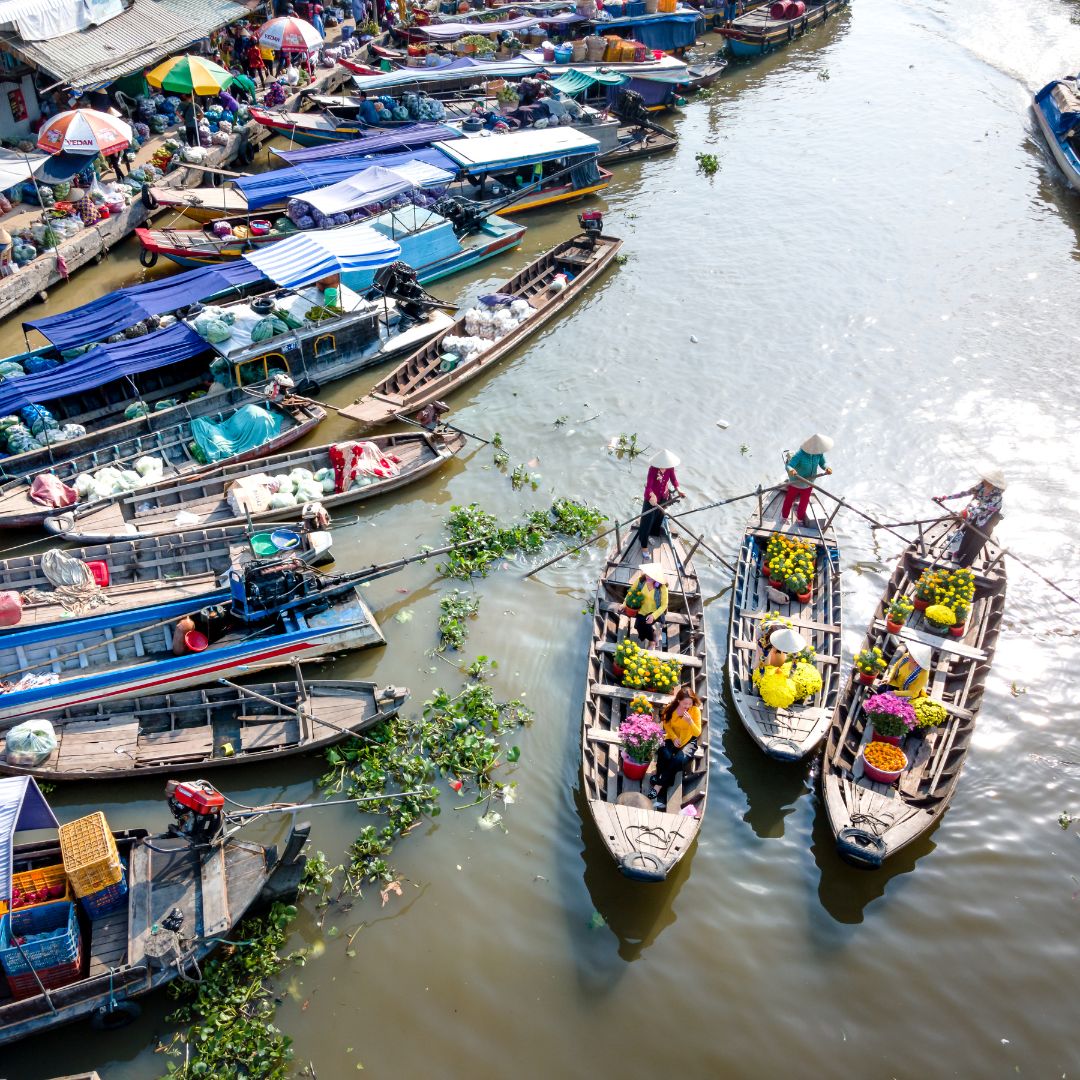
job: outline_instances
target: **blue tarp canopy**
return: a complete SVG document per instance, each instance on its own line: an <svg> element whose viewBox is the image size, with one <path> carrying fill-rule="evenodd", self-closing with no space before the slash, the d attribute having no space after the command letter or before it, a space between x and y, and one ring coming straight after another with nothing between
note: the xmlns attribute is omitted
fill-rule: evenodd
<svg viewBox="0 0 1080 1080"><path fill-rule="evenodd" d="M353 273L374 270L400 259L401 247L363 222L339 228L298 233L249 253L245 257L262 271L264 275L281 286L296 288L336 273Z"/></svg>
<svg viewBox="0 0 1080 1080"><path fill-rule="evenodd" d="M417 26L413 29L430 39L441 41L453 40L466 35L479 34L515 33L535 26L540 20L532 15L504 20L477 22L446 22Z"/></svg>
<svg viewBox="0 0 1080 1080"><path fill-rule="evenodd" d="M0 382L0 415L8 415L25 406L77 394L118 379L194 357L208 349L208 343L181 322L165 328L133 339L96 345L85 353L60 366L39 374L11 378Z"/></svg>
<svg viewBox="0 0 1080 1080"><path fill-rule="evenodd" d="M1059 134L1064 134L1080 122L1080 95L1075 84L1064 81L1057 81L1044 88L1036 96L1037 104L1042 104L1044 113L1054 131Z"/></svg>
<svg viewBox="0 0 1080 1080"><path fill-rule="evenodd" d="M254 210L318 188L331 185L354 176L373 165L392 169L411 162L420 162L451 172L455 171L456 165L442 152L431 148L380 155L369 159L348 154L342 158L342 148L351 147L352 143L338 143L321 149L333 149L338 152L330 159L249 176L236 180L235 184L245 195L250 210Z"/></svg>
<svg viewBox="0 0 1080 1080"><path fill-rule="evenodd" d="M433 143L463 137L461 130L441 123L428 122L406 125L389 130L366 134L344 142L345 151L340 143L290 150L272 150L280 157L292 165L348 155L361 156L429 146Z"/></svg>
<svg viewBox="0 0 1080 1080"><path fill-rule="evenodd" d="M631 28L635 39L650 49L668 51L693 45L697 38L705 29L703 16L696 12L684 10L672 13L606 20L600 25L603 29L623 27Z"/></svg>
<svg viewBox="0 0 1080 1080"><path fill-rule="evenodd" d="M404 68L371 76L353 75L353 82L358 89L370 93L377 93L381 90L396 87L406 87L440 81L452 76L467 79L474 75L482 79L499 77L518 78L538 73L542 68L541 63L533 59L521 57L510 60L477 61L467 56L429 68Z"/></svg>
<svg viewBox="0 0 1080 1080"><path fill-rule="evenodd" d="M144 284L121 289L67 312L25 322L22 327L36 329L58 348L64 349L94 341L100 341L131 326L150 315L159 315L228 290L259 281L262 275L243 259L232 262L198 269Z"/></svg>
<svg viewBox="0 0 1080 1080"><path fill-rule="evenodd" d="M9 904L11 897L14 837L16 832L55 828L59 825L57 820L33 778L25 775L0 779L0 898Z"/></svg>
<svg viewBox="0 0 1080 1080"><path fill-rule="evenodd" d="M629 76L619 72L609 71L597 71L587 72L571 68L564 74L549 81L550 86L569 96L573 96L586 90L597 84L608 86L620 86L630 81Z"/></svg>

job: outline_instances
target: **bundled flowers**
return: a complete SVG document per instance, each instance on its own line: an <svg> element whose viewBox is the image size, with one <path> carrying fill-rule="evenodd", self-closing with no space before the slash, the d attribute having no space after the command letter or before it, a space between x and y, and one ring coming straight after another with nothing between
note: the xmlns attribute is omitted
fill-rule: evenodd
<svg viewBox="0 0 1080 1080"><path fill-rule="evenodd" d="M647 716L633 713L620 724L619 733L627 757L639 764L647 764L653 757L663 742L664 736L662 727L651 714Z"/></svg>
<svg viewBox="0 0 1080 1080"><path fill-rule="evenodd" d="M770 579L782 581L787 590L795 595L803 594L809 590L814 579L816 560L816 546L811 542L781 534L773 534L769 539L766 546L766 558L768 562Z"/></svg>
<svg viewBox="0 0 1080 1080"><path fill-rule="evenodd" d="M637 715L653 715L653 708L652 704L646 696L640 694L634 696L628 704L628 712Z"/></svg>
<svg viewBox="0 0 1080 1080"><path fill-rule="evenodd" d="M876 675L883 672L887 666L880 647L862 650L854 657L854 665L860 673L868 675Z"/></svg>
<svg viewBox="0 0 1080 1080"><path fill-rule="evenodd" d="M914 709L911 702L892 693L880 693L867 698L863 705L863 710L879 734L888 737L901 737L907 735L914 729L916 722Z"/></svg>
<svg viewBox="0 0 1080 1080"><path fill-rule="evenodd" d="M955 610L938 602L927 607L924 613L925 620L939 627L950 627L957 624L957 615Z"/></svg>
<svg viewBox="0 0 1080 1080"><path fill-rule="evenodd" d="M823 683L821 676L813 664L802 660L789 660L779 667L763 665L755 670L752 679L766 705L773 708L786 708L796 703L812 698L821 690Z"/></svg>
<svg viewBox="0 0 1080 1080"><path fill-rule="evenodd" d="M947 720L948 715L946 709L938 702L928 697L917 698L913 703L916 725L920 730L941 725Z"/></svg>
<svg viewBox="0 0 1080 1080"><path fill-rule="evenodd" d="M907 766L907 758L903 751L891 744L880 742L871 742L865 746L863 753L865 760L873 767L883 772L900 772Z"/></svg>
<svg viewBox="0 0 1080 1080"><path fill-rule="evenodd" d="M901 594L897 594L890 602L887 609L887 615L890 621L903 624L914 609L913 601Z"/></svg>

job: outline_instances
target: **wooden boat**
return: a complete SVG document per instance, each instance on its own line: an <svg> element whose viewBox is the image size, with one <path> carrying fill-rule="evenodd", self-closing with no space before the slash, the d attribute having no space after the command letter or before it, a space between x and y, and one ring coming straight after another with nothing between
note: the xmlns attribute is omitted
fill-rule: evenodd
<svg viewBox="0 0 1080 1080"><path fill-rule="evenodd" d="M726 68L728 61L718 54L705 60L687 64L688 81L682 86L683 92L691 93L710 88L716 83Z"/></svg>
<svg viewBox="0 0 1080 1080"><path fill-rule="evenodd" d="M1070 187L1080 192L1080 138L1076 132L1080 122L1080 83L1075 76L1051 82L1036 93L1033 99L1033 110L1040 130L1054 158Z"/></svg>
<svg viewBox="0 0 1080 1080"><path fill-rule="evenodd" d="M120 540L112 543L65 549L64 554L83 562L102 562L109 582L91 599L80 589L57 588L45 572L43 554L19 555L0 560L0 578L8 589L19 593L23 603L22 618L15 626L0 628L0 635L23 629L73 621L106 606L109 612L133 611L186 597L196 608L228 599L227 571L256 559L247 527L205 529ZM299 532L303 542L295 553L314 566L333 560L323 539L329 534Z"/></svg>
<svg viewBox="0 0 1080 1080"><path fill-rule="evenodd" d="M231 185L223 183L219 186L208 186L189 188L179 188L162 185L151 186L150 191L160 206L198 223L211 222L221 217L248 213L248 203L243 193Z"/></svg>
<svg viewBox="0 0 1080 1080"><path fill-rule="evenodd" d="M446 351L444 337L464 335L464 315L447 331L405 360L366 395L341 411L342 415L366 427L388 423L400 413L409 413L444 397L491 368L566 307L611 264L623 241L611 237L580 234L540 257L502 285L496 291L526 299L535 312L509 333L469 360L459 363L450 371L443 370ZM573 276L568 285L559 292L551 285L555 275L565 272Z"/></svg>
<svg viewBox="0 0 1080 1080"><path fill-rule="evenodd" d="M208 606L184 596L133 611L92 615L65 626L42 626L12 631L0 637L0 667L9 688L0 692L0 726L9 726L47 710L109 702L180 689L258 669L386 643L354 580L323 588L315 572L295 559L285 558L229 572L230 600L221 610L203 650L173 653L173 637L177 621L186 616L205 615Z"/></svg>
<svg viewBox="0 0 1080 1080"><path fill-rule="evenodd" d="M350 737L396 714L409 695L407 690L358 681L296 681L207 688L65 709L38 716L52 723L59 745L47 761L37 766L12 765L0 751L0 774L33 776L46 781L119 780L160 774L177 775L218 767L270 761L317 750Z"/></svg>
<svg viewBox="0 0 1080 1080"><path fill-rule="evenodd" d="M66 510L46 521L47 529L77 543L109 542L139 535L182 533L188 526L183 523L192 518L190 528L237 526L246 522L295 521L301 509L296 505L239 515L228 500L228 490L242 477L285 474L299 467L315 472L331 467L330 444L267 457L255 462L235 463L208 469L195 477L160 482L127 495ZM457 432L435 433L424 431L376 436L370 440L383 458L391 456L399 460L397 473L335 494L325 495L321 501L327 510L392 491L422 478L439 469L463 448L465 439Z"/></svg>
<svg viewBox="0 0 1080 1080"><path fill-rule="evenodd" d="M780 521L783 491L767 494L748 521L738 560L732 596L727 659L728 676L735 708L746 730L767 755L790 762L801 759L818 745L830 723L841 690L842 610L838 545L832 527ZM815 650L815 663L822 678L822 690L809 701L778 710L765 705L752 681L753 671L763 660L757 643L762 631L762 618L772 611L787 619ZM803 605L781 590L771 588L762 570L768 539L776 532L816 544L816 563L811 600ZM815 500L811 512L819 522L825 516Z"/></svg>
<svg viewBox="0 0 1080 1080"><path fill-rule="evenodd" d="M962 639L929 633L920 612L914 612L897 636L887 633L884 616L887 603L896 595L914 596L916 583L924 569L942 563L952 525L944 520L913 541L900 557L868 629L862 648L880 647L890 662L904 641L919 641L933 648L933 670L928 688L929 696L947 709L949 719L943 726L907 735L903 749L909 761L896 786L872 782L863 774L861 751L872 735L861 705L873 689L850 677L836 706L828 734L821 774L825 809L841 856L859 866L876 869L887 858L926 832L943 814L954 795L972 740L975 723L999 636L1005 603L1006 575L1001 551L989 543L974 563L976 594Z"/></svg>
<svg viewBox="0 0 1080 1080"><path fill-rule="evenodd" d="M250 911L277 900L293 900L306 863L303 852L310 826L290 824L280 844L266 846L243 839L234 832L220 835L211 843L198 844L173 830L151 837L145 829L112 833L119 853L126 866L129 903L91 923L80 912L79 923L82 939L82 974L73 982L14 1001L4 980L0 977L0 1046L77 1021L96 1018L111 1028L135 1017L132 1001L162 987L203 962ZM57 838L15 845L7 851L15 873L58 864L62 858ZM164 929L175 907L184 915L179 933ZM4 785L35 784L30 777L0 779L0 793ZM180 951L174 962L173 946Z"/></svg>
<svg viewBox="0 0 1080 1080"><path fill-rule="evenodd" d="M621 871L632 879L662 881L685 854L698 834L705 811L709 766L709 710L708 665L702 597L690 556L679 540L668 539L653 549L649 557L667 567L673 585L669 587L669 611L665 618L666 639L661 656L677 658L683 665L681 678L701 699L702 723L699 750L688 773L680 774L668 795L666 811L657 811L643 791L643 781L628 780L620 768L621 745L618 730L626 715L627 704L638 692L621 687L611 665L618 642L631 633L631 622L622 612L628 587L643 559L635 536L610 554L597 589L593 612L593 635L589 653L582 731L582 778L585 797L599 834ZM669 703L671 696L647 693L656 707Z"/></svg>
<svg viewBox="0 0 1080 1080"><path fill-rule="evenodd" d="M765 4L746 12L727 26L720 28L719 32L726 38L728 48L734 58L745 58L759 56L788 44L824 22L847 6L849 0L808 0L802 13L796 16L775 18L772 14L773 5Z"/></svg>
<svg viewBox="0 0 1080 1080"><path fill-rule="evenodd" d="M148 454L166 462L162 477L176 479L201 472L209 467L193 455L191 421L171 408L166 418L152 419L155 414L146 417L148 433L139 437L106 442L99 432L92 441L98 443L93 449L61 458L70 444L60 443L52 450L56 460L40 470L57 476L70 486L81 473L93 472L108 465L121 469L133 469L135 461ZM310 433L325 417L325 409L304 399L289 398L278 404L238 388L219 395L211 395L212 400L259 404L280 418L281 428L272 438L239 454L231 456L218 463L245 461L275 453ZM28 484L33 474L0 485L0 528L23 528L41 525L56 509L32 501ZM201 418L219 425L236 413L231 404Z"/></svg>

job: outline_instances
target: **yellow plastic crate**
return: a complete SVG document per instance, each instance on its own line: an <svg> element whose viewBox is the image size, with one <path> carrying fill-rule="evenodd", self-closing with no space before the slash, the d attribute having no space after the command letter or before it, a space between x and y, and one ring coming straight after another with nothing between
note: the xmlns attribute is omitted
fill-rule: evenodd
<svg viewBox="0 0 1080 1080"><path fill-rule="evenodd" d="M91 895L118 883L123 875L123 869L116 845L103 813L99 811L59 827L59 836L64 866L76 896L81 897Z"/></svg>

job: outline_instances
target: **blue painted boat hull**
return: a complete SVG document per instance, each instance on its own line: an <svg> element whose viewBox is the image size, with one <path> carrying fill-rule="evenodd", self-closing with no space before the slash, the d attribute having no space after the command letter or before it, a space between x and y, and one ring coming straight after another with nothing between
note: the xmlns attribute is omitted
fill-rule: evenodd
<svg viewBox="0 0 1080 1080"><path fill-rule="evenodd" d="M1075 96L1080 105L1080 88L1074 80L1055 80L1040 90L1033 98L1033 110L1039 128L1054 159L1071 188L1080 192L1080 155L1066 136L1074 126L1080 126L1080 113L1065 111L1059 106L1059 101L1066 93L1070 99ZM1062 88L1055 97L1054 91L1057 87Z"/></svg>

